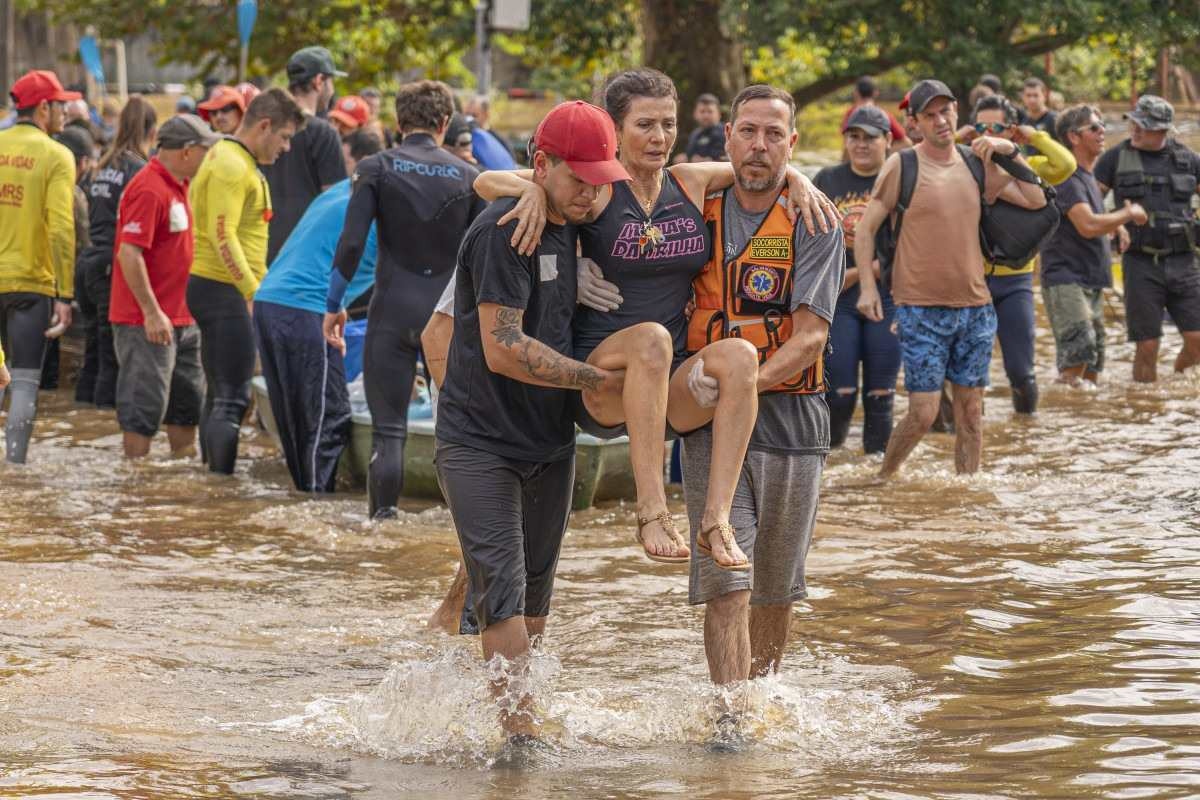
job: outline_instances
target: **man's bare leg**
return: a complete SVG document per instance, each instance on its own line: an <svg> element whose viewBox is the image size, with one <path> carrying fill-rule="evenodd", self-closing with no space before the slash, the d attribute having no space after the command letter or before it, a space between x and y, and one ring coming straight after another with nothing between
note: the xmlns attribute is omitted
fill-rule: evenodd
<svg viewBox="0 0 1200 800"><path fill-rule="evenodd" d="M955 441L955 462L956 472L960 474L969 474L977 472L980 466L983 440L982 408L983 396L983 387L966 387L955 384L953 388L953 401L956 430Z"/></svg>
<svg viewBox="0 0 1200 800"><path fill-rule="evenodd" d="M1176 373L1186 370L1200 362L1200 331L1180 331L1183 338L1183 346L1176 359L1174 367Z"/></svg>
<svg viewBox="0 0 1200 800"><path fill-rule="evenodd" d="M758 356L754 346L742 339L725 339L710 344L684 362L672 375L668 403L668 419L676 430L683 432L692 431L712 421L712 447L708 489L701 525L702 532L710 530L719 524L728 524L732 502L758 412ZM705 375L718 379L719 395L715 409L700 407L687 385L687 379L696 359L703 359ZM720 536L709 537L714 560L725 565L744 562L747 558L736 543L727 551Z"/></svg>
<svg viewBox="0 0 1200 800"><path fill-rule="evenodd" d="M931 392L913 392L909 394L909 405L905 416L894 429L888 444L882 466L879 474L883 477L889 477L895 473L928 431L938 414L941 395L940 390Z"/></svg>
<svg viewBox="0 0 1200 800"><path fill-rule="evenodd" d="M123 431L123 439L124 453L126 457L131 459L142 458L148 455L150 450L152 438L128 431Z"/></svg>
<svg viewBox="0 0 1200 800"><path fill-rule="evenodd" d="M1069 367L1060 370L1058 382L1074 386L1079 384L1081 380L1085 379L1087 370L1085 365L1081 365Z"/></svg>
<svg viewBox="0 0 1200 800"><path fill-rule="evenodd" d="M602 369L625 372L625 379L621 393L583 392L583 401L591 417L608 428L624 422L628 431L631 465L637 491L637 514L640 519L652 519L667 510L664 482L664 459L668 387L673 351L672 337L663 326L656 323L640 323L612 334L589 355L588 363ZM682 540L673 542L663 529L661 522L655 520L645 526L642 532L644 548L648 554L675 557L688 557L690 550Z"/></svg>
<svg viewBox="0 0 1200 800"><path fill-rule="evenodd" d="M750 674L751 656L749 590L737 590L712 599L705 605L704 634L705 650L712 682L718 686L747 680Z"/></svg>
<svg viewBox="0 0 1200 800"><path fill-rule="evenodd" d="M1160 339L1149 339L1136 342L1136 346L1133 367L1133 382L1152 383L1157 380L1157 362L1160 344Z"/></svg>
<svg viewBox="0 0 1200 800"><path fill-rule="evenodd" d="M780 605L758 605L750 607L749 624L749 633L751 660L750 676L754 678L760 678L779 671L783 652L787 642L790 629L792 603Z"/></svg>
<svg viewBox="0 0 1200 800"><path fill-rule="evenodd" d="M165 425L165 429L172 454L175 458L189 457L195 455L196 431L196 426Z"/></svg>
<svg viewBox="0 0 1200 800"><path fill-rule="evenodd" d="M460 629L461 616L465 602L467 590L467 580L465 567L461 559L451 585L443 601L427 621L428 628L441 630L449 634L457 634Z"/></svg>
<svg viewBox="0 0 1200 800"><path fill-rule="evenodd" d="M489 662L497 655L503 656L509 663L506 673L491 681L492 696L501 704L500 718L502 727L508 736L521 735L536 736L540 730L534 716L532 696L522 688L520 696L514 701L510 696L510 679L519 685L524 683L528 673L528 658L530 650L530 640L525 617L520 616L507 619L489 626L483 630L481 637L484 657Z"/></svg>

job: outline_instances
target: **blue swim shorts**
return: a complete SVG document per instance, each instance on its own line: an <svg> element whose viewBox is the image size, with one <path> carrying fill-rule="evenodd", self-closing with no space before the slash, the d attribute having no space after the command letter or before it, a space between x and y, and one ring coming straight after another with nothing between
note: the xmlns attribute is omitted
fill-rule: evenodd
<svg viewBox="0 0 1200 800"><path fill-rule="evenodd" d="M997 317L992 304L983 306L960 308L933 306L899 306L896 311L906 390L910 392L939 392L945 379L963 387L986 387L989 382L989 368L997 326Z"/></svg>

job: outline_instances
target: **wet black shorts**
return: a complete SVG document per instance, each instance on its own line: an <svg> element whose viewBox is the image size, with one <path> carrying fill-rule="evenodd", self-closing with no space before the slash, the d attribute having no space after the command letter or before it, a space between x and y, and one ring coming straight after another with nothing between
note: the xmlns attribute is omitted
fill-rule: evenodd
<svg viewBox="0 0 1200 800"><path fill-rule="evenodd" d="M1129 342L1162 338L1164 309L1168 312L1179 331L1200 331L1200 258L1186 254L1169 256L1156 262L1151 257L1128 253L1123 261L1124 299Z"/></svg>
<svg viewBox="0 0 1200 800"><path fill-rule="evenodd" d="M436 464L441 486L454 519L468 575L470 597L480 629L516 616L543 617L548 615L557 562L570 511L574 477L574 456L554 462L531 462L506 458L469 446L437 440Z"/></svg>

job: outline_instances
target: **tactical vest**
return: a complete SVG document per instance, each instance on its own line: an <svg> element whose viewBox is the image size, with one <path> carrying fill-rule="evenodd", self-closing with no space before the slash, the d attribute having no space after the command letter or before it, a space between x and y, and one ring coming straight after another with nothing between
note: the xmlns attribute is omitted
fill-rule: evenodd
<svg viewBox="0 0 1200 800"><path fill-rule="evenodd" d="M1200 224L1192 207L1198 181L1193 173L1189 149L1171 139L1166 145L1170 155L1171 172L1169 176L1145 174L1141 153L1127 141L1120 146L1115 182L1113 189L1118 209L1127 200L1141 204L1150 218L1145 226L1127 225L1131 238L1131 249L1158 258L1169 255L1195 252L1200 235Z"/></svg>
<svg viewBox="0 0 1200 800"><path fill-rule="evenodd" d="M785 188L758 229L739 255L726 259L724 245L724 192L709 195L704 206L704 217L712 236L711 258L693 282L696 306L688 325L688 350L693 354L712 342L727 338L740 338L754 344L762 364L786 342L792 333L791 299L794 250L794 228L785 211L787 193ZM771 388L769 392L813 394L825 392L823 352L811 366Z"/></svg>

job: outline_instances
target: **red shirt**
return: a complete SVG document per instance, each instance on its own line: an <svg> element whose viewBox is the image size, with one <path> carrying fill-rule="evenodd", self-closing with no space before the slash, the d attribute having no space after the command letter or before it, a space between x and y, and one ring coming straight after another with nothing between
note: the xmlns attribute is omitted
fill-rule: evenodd
<svg viewBox="0 0 1200 800"><path fill-rule="evenodd" d="M175 327L195 324L186 304L186 289L193 257L194 242L192 213L188 203L187 184L177 181L155 156L127 185L120 201L115 242L109 321L115 324L144 325L144 316L126 282L117 254L123 242L142 248L151 289L163 311Z"/></svg>

